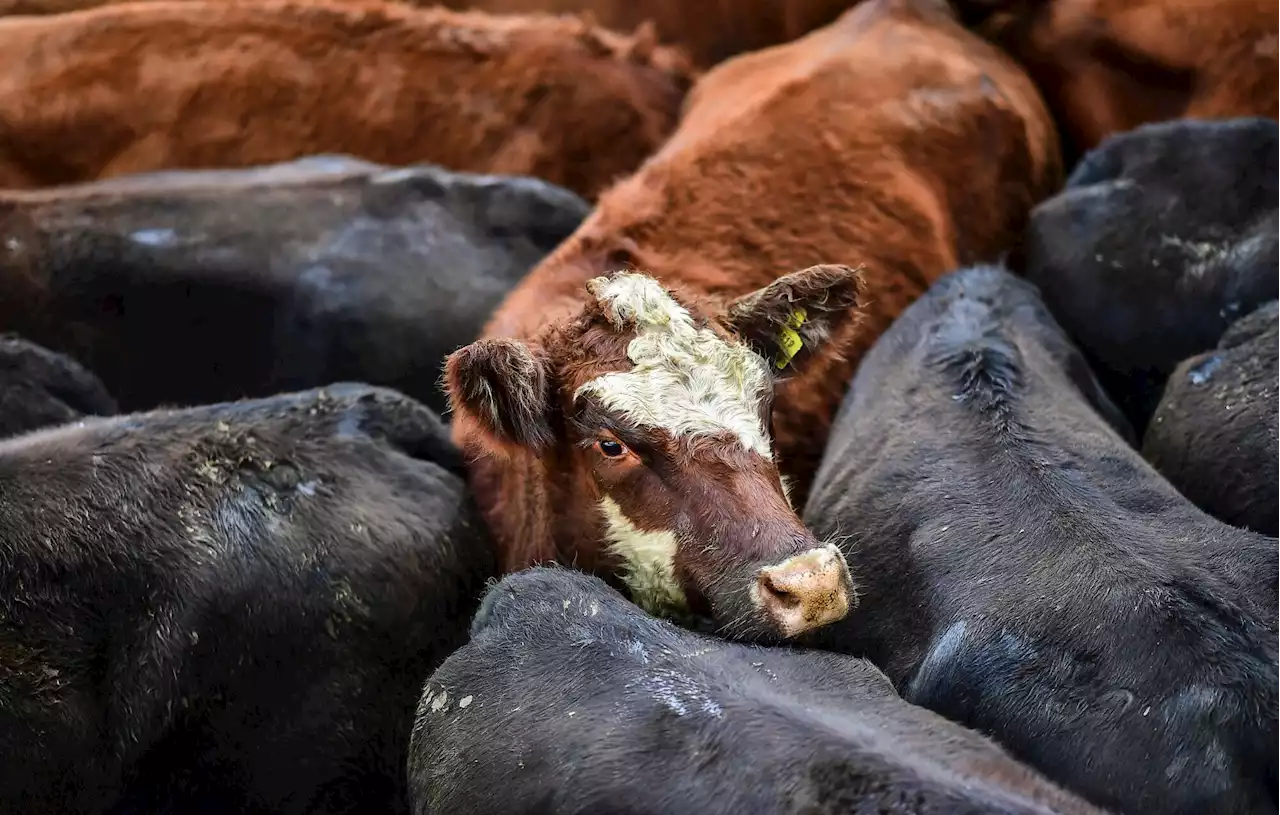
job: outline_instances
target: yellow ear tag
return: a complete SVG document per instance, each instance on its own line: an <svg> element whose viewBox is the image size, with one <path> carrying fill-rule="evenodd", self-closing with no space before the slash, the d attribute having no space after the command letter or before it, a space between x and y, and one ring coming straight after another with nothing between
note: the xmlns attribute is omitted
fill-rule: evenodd
<svg viewBox="0 0 1280 815"><path fill-rule="evenodd" d="M780 330L778 337L780 348L775 364L778 369L785 368L803 347L803 343L797 331L803 324L806 318L806 311L800 307L796 307L787 319L786 326Z"/></svg>

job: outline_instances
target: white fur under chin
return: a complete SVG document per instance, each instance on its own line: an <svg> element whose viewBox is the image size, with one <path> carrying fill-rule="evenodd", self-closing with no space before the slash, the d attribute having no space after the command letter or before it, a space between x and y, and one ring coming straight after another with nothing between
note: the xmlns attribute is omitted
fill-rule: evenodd
<svg viewBox="0 0 1280 815"><path fill-rule="evenodd" d="M646 531L638 529L625 515L619 505L608 496L603 496L598 504L606 522L605 535L607 543L606 551L624 561L620 577L629 590L635 603L650 613L660 616L671 616L687 610L687 600L675 577L674 565L677 543L676 535L669 531Z"/></svg>
<svg viewBox="0 0 1280 815"><path fill-rule="evenodd" d="M609 279L597 278L591 290L622 319L635 321L637 334L628 346L628 356L634 365L631 370L606 374L581 386L576 393L596 396L608 410L621 414L638 425L665 430L677 437L729 431L747 448L768 459L772 457L769 436L760 419L759 406L772 382L764 360L743 344L728 342L709 330L696 328L688 311L673 300L654 278L637 274L621 274Z"/></svg>

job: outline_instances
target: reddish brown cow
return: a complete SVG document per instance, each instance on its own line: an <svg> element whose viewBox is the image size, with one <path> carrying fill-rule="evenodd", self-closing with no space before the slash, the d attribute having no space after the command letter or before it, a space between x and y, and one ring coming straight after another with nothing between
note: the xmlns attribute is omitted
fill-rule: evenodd
<svg viewBox="0 0 1280 815"><path fill-rule="evenodd" d="M809 534L789 505L779 473L797 478L799 501L822 451L827 428L859 357L900 311L946 270L998 255L1023 225L1031 205L1058 187L1061 171L1055 132L1034 86L1005 55L959 26L943 1L870 0L831 25L788 45L736 58L712 70L692 92L684 121L670 141L633 176L608 191L584 224L508 296L479 341L452 354L446 369L457 439L472 459L472 482L511 570L554 557L621 580L650 610L707 612L732 634L761 637L794 634L841 617L856 598L839 551Z"/></svg>
<svg viewBox="0 0 1280 815"><path fill-rule="evenodd" d="M1062 127L1065 139L1076 152L1091 149L1109 134L1132 129L1140 124L1182 117L1208 119L1255 115L1277 118L1278 90L1277 32L1280 14L1274 0L963 0L955 2L980 31L1018 57L1041 88Z"/></svg>
<svg viewBox="0 0 1280 815"><path fill-rule="evenodd" d="M483 11L496 14L570 14L589 13L601 26L620 31L629 31L651 21L662 42L680 45L702 66L709 66L736 54L789 41L833 20L843 11L855 5L858 0L668 0L442 0L402 0L423 7L441 5L451 9ZM50 14L123 3L154 2L167 0L0 0L0 16L15 14Z"/></svg>
<svg viewBox="0 0 1280 815"><path fill-rule="evenodd" d="M83 181L142 171L184 167L225 168L270 163L318 153L345 153L387 164L433 162L457 170L537 176L591 197L653 152L674 126L693 73L681 53L655 45L652 38L616 35L573 18L509 17L419 9L397 4L276 0L240 4L214 1L110 6L61 16L0 18L0 187L25 187Z"/></svg>
<svg viewBox="0 0 1280 815"><path fill-rule="evenodd" d="M495 13L520 13L543 12L566 13L589 12L601 25L618 30L631 30L651 20L662 42L681 46L688 51L697 64L708 67L737 54L790 41L832 21L860 0L444 0L444 5L453 8L470 8Z"/></svg>
<svg viewBox="0 0 1280 815"><path fill-rule="evenodd" d="M56 14L96 7L107 4L111 0L0 0L0 16ZM120 2L129 2L129 0L120 0Z"/></svg>

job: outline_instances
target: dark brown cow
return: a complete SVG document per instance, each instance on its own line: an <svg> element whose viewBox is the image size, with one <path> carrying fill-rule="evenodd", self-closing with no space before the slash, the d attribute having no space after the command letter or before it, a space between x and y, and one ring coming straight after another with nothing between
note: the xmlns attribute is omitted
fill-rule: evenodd
<svg viewBox="0 0 1280 815"><path fill-rule="evenodd" d="M684 123L658 155L608 193L582 227L509 295L479 341L453 354L446 368L456 436L472 460L472 481L510 570L557 557L608 576L616 571L638 601L651 610L708 613L736 636L792 635L842 616L856 599L837 550L807 532L788 503L779 474L796 477L802 494L854 364L876 335L935 278L960 263L997 255L1024 223L1030 206L1060 183L1057 136L1033 85L1009 59L957 24L944 3L923 0L875 0L796 43L737 58L714 69L692 93ZM775 395L774 381L795 374ZM649 275L608 273L630 267Z"/></svg>
<svg viewBox="0 0 1280 815"><path fill-rule="evenodd" d="M241 167L336 151L387 164L429 162L464 171L533 175L589 196L639 165L673 129L692 76L684 56L645 37L620 36L573 18L494 16L416 9L396 3L265 0L256 3L182 2L116 6L62 15L0 19L0 187L27 187L83 181L156 169Z"/></svg>
<svg viewBox="0 0 1280 815"><path fill-rule="evenodd" d="M1141 124L1181 117L1211 119L1255 115L1277 118L1277 32L1280 16L1275 0L965 0L956 0L956 6L984 33L1019 59L1038 83L1063 128L1065 144L1072 153L1091 149L1109 134L1131 129Z"/></svg>

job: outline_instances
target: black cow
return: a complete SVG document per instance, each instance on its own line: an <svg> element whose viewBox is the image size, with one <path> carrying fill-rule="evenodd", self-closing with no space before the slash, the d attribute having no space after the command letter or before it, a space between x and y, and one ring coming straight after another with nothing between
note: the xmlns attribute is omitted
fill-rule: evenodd
<svg viewBox="0 0 1280 815"><path fill-rule="evenodd" d="M207 403L357 380L395 388L442 412L446 406L438 384L444 355L473 340L495 305L530 268L578 226L589 206L573 194L533 179L469 175L426 166L392 169L338 155L243 170L159 172L52 190L0 193L0 327L75 357L97 373L126 410Z"/></svg>
<svg viewBox="0 0 1280 815"><path fill-rule="evenodd" d="M363 386L341 385L263 400L81 421L0 442L0 813L354 813L406 811L405 762L410 725L423 680L445 655L465 641L467 622L493 569L493 553L468 497L445 429L433 412L397 393Z"/></svg>
<svg viewBox="0 0 1280 815"><path fill-rule="evenodd" d="M1143 455L1181 492L1207 512L1228 523L1276 537L1280 512L1277 461L1280 456L1277 389L1280 372L1277 303L1273 302L1238 320L1224 335L1217 349L1185 360L1171 376L1143 441Z"/></svg>
<svg viewBox="0 0 1280 815"><path fill-rule="evenodd" d="M1049 307L1085 353L1106 388L1141 436L1162 392L1164 381L1182 359L1213 348L1232 321L1278 296L1277 150L1280 146L1277 123L1271 119L1245 118L1225 121L1175 121L1145 126L1110 138L1084 158L1069 177L1065 191L1034 208L1020 259L1013 260L1041 290Z"/></svg>
<svg viewBox="0 0 1280 815"><path fill-rule="evenodd" d="M987 739L901 700L886 677L866 661L826 653L744 645L689 632L646 614L596 577L545 566L510 575L488 592L472 625L472 642L446 660L425 685L411 739L409 773L416 813L607 815L803 815L967 813L1094 813L1099 812L1013 760Z"/></svg>
<svg viewBox="0 0 1280 815"><path fill-rule="evenodd" d="M816 634L815 644L869 658L886 672L905 698L995 738L1015 756L1100 805L1127 813L1178 815L1276 812L1277 720L1277 549L1275 539L1230 527L1198 510L1152 469L1115 429L1124 423L1031 285L998 268L980 267L947 275L907 310L864 358L834 427L804 518L816 534L841 540L861 603L844 621Z"/></svg>
<svg viewBox="0 0 1280 815"><path fill-rule="evenodd" d="M115 402L97 377L73 360L18 337L0 335L0 439L48 426L71 422L86 416L111 416L118 410Z"/></svg>

